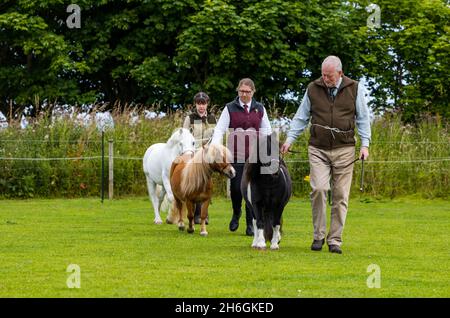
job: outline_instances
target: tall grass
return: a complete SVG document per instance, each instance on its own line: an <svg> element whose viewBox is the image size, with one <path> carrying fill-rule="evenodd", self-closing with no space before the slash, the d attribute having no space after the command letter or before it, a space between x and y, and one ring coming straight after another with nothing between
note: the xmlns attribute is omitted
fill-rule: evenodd
<svg viewBox="0 0 450 318"><path fill-rule="evenodd" d="M83 126L70 119L60 120L53 120L49 114L42 114L25 129L18 129L19 123L14 121L12 127L0 131L0 193L0 197L65 197L98 196L100 192L101 158L101 134L94 124ZM365 163L364 180L364 193L373 196L392 197L415 193L428 198L450 196L450 147L449 126L438 119L426 119L415 126L404 126L398 118L390 117L376 120L372 126L372 140L370 148L370 159ZM108 140L114 140L114 196L146 195L145 179L142 170L142 158L147 148L153 143L166 141L176 127L180 127L184 118L184 114L177 112L160 119L145 120L143 110L127 110L113 113L115 128L105 132L105 151L107 168ZM308 132L298 138L293 148L297 153L284 156L294 183L294 195L307 196L310 190L309 183L303 179L310 174L307 159ZM361 170L361 162L356 162L354 171L353 194L359 193ZM215 177L215 194L225 194L226 184L224 178ZM71 160L58 160L44 161L18 160L17 158L79 158ZM139 120L134 124L131 119L133 113L137 113ZM16 158L12 161L5 158Z"/></svg>
<svg viewBox="0 0 450 318"><path fill-rule="evenodd" d="M415 126L404 125L399 118L390 116L375 120L371 125L372 138L369 150L369 159L364 164L363 190L366 195L385 197L394 197L409 194L418 194L427 198L450 196L450 124L442 123L439 118L426 118ZM309 167L307 162L307 148L309 135L305 132L294 145L299 154L286 158L295 183L295 193L302 195L310 191L309 183L302 180L309 174ZM362 162L355 162L352 187L352 194L360 194ZM359 149L359 142L356 148Z"/></svg>
<svg viewBox="0 0 450 318"><path fill-rule="evenodd" d="M450 145L449 124L445 125L437 119L426 119L414 126L402 124L399 119L393 118L387 120L377 120L372 127L373 139L371 149L371 159L373 163L369 161L365 170L366 190L370 194L393 197L413 193L419 193L428 198L437 197L448 197L450 192ZM360 169L357 169L356 174L360 176Z"/></svg>
<svg viewBox="0 0 450 318"><path fill-rule="evenodd" d="M35 161L29 160L0 160L0 197L61 197L98 196L100 192L101 171L101 133L93 121L92 125L84 126L71 119L59 120L52 120L48 114L44 114L33 122L27 129L18 129L19 122L13 123L13 127L0 131L0 157L7 158L80 158L72 160ZM165 142L170 136L174 128L181 125L181 114L171 114L169 118L146 120L142 111L138 113L139 119L135 124L131 124L132 112L128 111L121 113L113 113L115 128L105 131L105 170L107 175L108 159L108 140L114 140L114 156L118 158L114 162L114 188L115 194L120 196L145 194L145 181L142 169L142 158L147 148L152 144L158 142Z"/></svg>

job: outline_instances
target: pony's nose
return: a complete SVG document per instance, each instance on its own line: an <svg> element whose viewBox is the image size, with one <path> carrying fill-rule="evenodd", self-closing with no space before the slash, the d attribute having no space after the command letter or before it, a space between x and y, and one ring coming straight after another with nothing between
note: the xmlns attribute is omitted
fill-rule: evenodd
<svg viewBox="0 0 450 318"><path fill-rule="evenodd" d="M234 178L236 176L236 172L234 168L232 167L230 167L230 169L228 173L229 174L227 174L230 179Z"/></svg>

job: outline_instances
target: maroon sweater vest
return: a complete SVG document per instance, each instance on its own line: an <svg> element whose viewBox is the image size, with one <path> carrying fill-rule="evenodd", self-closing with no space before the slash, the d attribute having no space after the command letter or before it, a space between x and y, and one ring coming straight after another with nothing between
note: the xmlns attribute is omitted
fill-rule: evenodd
<svg viewBox="0 0 450 318"><path fill-rule="evenodd" d="M233 128L227 140L227 145L233 156L234 163L245 163L249 155L249 150L256 142L257 133L259 130L264 113L264 108L262 104L253 99L248 113L245 112L244 108L240 106L238 97L233 101L225 105L229 112L230 120L229 128Z"/></svg>

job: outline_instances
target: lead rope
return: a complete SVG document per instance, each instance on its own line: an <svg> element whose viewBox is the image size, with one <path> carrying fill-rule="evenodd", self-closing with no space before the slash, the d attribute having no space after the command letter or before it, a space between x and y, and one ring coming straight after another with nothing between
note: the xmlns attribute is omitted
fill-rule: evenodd
<svg viewBox="0 0 450 318"><path fill-rule="evenodd" d="M344 134L354 131L352 130L345 131L338 129L340 128L334 128L328 126L324 126L319 124L311 124L314 126L318 126L324 129L330 130L330 131L332 135L333 139L335 139L335 137L334 133L344 133Z"/></svg>
<svg viewBox="0 0 450 318"><path fill-rule="evenodd" d="M363 192L364 192L364 183L363 185L364 179L364 157L361 158L362 163L361 174L360 187L360 191Z"/></svg>
<svg viewBox="0 0 450 318"><path fill-rule="evenodd" d="M364 192L364 158L365 157L361 158L362 164L361 172L360 187L360 191L363 192ZM341 168L346 168L361 159L358 157L343 167ZM328 196L329 200L329 204L331 204L331 191L330 189ZM290 150L287 152L294 153L301 153L298 151L294 151ZM323 160L323 159L313 154L313 155L321 160ZM281 154L283 159L284 161L284 154Z"/></svg>

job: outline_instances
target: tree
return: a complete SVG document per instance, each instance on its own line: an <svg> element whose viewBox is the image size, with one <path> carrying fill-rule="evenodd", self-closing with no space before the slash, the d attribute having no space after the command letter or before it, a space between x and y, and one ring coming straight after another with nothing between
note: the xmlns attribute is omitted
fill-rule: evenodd
<svg viewBox="0 0 450 318"><path fill-rule="evenodd" d="M18 104L26 105L32 103L41 96L48 98L57 98L63 94L71 102L77 102L76 81L68 77L63 80L58 80L76 68L68 56L69 49L63 37L51 31L44 18L34 14L34 8L29 8L27 13L19 12L14 5L9 12L0 15L0 89L2 102L6 104L7 100L12 99Z"/></svg>
<svg viewBox="0 0 450 318"><path fill-rule="evenodd" d="M372 93L375 98L373 102L374 108L380 111L393 110L401 112L404 120L413 122L423 114L437 114L450 119L448 87L448 68L450 64L449 56L450 51L449 30L450 7L443 1L436 0L420 1L410 1L405 0L396 2L388 1L377 1L381 9L381 29L369 29L366 25L358 30L358 37L367 39L362 49L362 57L365 74L372 79Z"/></svg>
<svg viewBox="0 0 450 318"><path fill-rule="evenodd" d="M341 57L345 74L355 79L366 77L369 81L373 107L380 112L391 110L400 111L406 121L414 121L424 113L435 114L450 118L448 105L449 27L450 7L442 0L410 1L376 1L381 10L381 26L374 29L367 26L369 1L310 0L306 1L288 0L153 0L80 0L76 2L81 7L81 29L71 29L66 26L67 4L62 0L7 0L0 5L0 110L6 111L9 100L13 100L16 107L42 103L42 101L75 104L108 102L109 106L128 103L141 103L158 107L162 109L183 107L192 102L192 97L199 89L210 93L213 103L222 106L235 96L235 88L240 78L249 77L255 80L257 89L256 98L282 112L293 113L297 106L288 99L301 97L310 81L320 76L320 64L326 56L333 54Z"/></svg>

